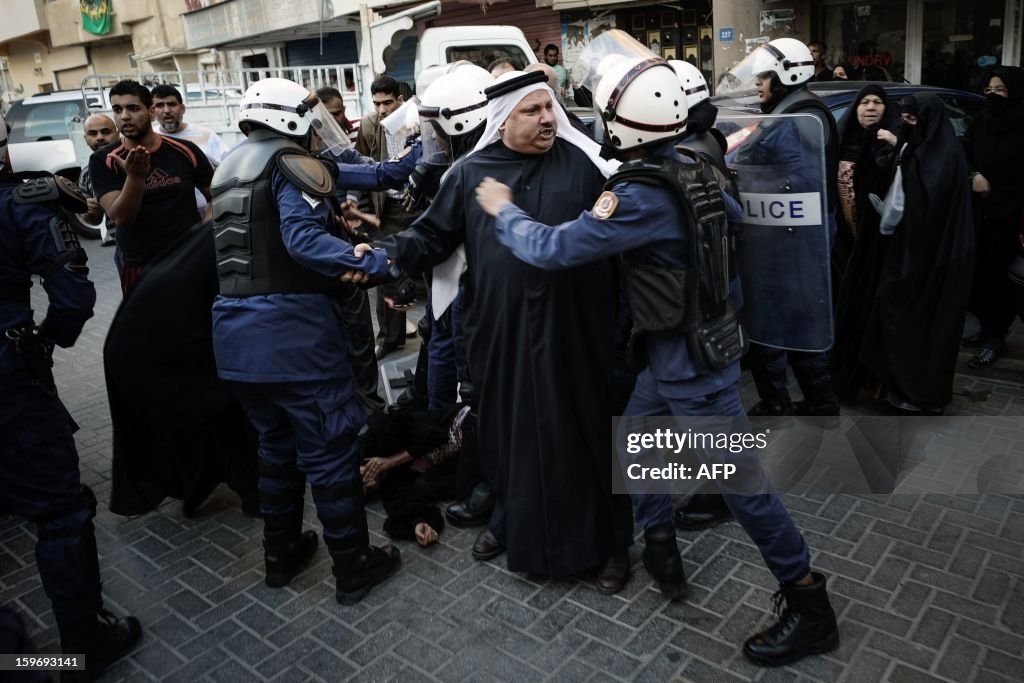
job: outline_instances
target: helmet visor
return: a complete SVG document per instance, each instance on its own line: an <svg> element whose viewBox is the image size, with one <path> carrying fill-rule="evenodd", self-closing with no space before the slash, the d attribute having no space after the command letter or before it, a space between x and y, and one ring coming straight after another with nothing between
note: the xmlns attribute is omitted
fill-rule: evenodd
<svg viewBox="0 0 1024 683"><path fill-rule="evenodd" d="M581 52L573 67L572 74L573 82L584 86L592 93L596 92L597 86L608 67L622 59L633 58L647 59L658 56L621 29L613 29L603 32L592 40L588 46Z"/></svg>
<svg viewBox="0 0 1024 683"><path fill-rule="evenodd" d="M754 94L756 90L756 82L761 75L768 71L774 71L777 65L777 60L766 47L765 43L755 49L741 61L724 74L720 79L715 90L715 95L728 95L733 96Z"/></svg>
<svg viewBox="0 0 1024 683"><path fill-rule="evenodd" d="M418 132L419 121L417 108L419 101L414 95L379 123L386 129L393 139L404 142L409 136Z"/></svg>
<svg viewBox="0 0 1024 683"><path fill-rule="evenodd" d="M351 146L351 140L322 102L317 102L305 115L310 117L310 127L317 139L315 143L318 153L326 153L337 154Z"/></svg>
<svg viewBox="0 0 1024 683"><path fill-rule="evenodd" d="M420 138L422 145L422 151L421 162L433 166L447 167L451 162L451 142L449 137L443 130L435 117L425 116L421 111L420 122Z"/></svg>

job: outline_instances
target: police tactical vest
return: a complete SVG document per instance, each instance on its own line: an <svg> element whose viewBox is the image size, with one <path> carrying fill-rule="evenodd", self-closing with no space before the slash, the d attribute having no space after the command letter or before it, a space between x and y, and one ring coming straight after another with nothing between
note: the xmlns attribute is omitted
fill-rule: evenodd
<svg viewBox="0 0 1024 683"><path fill-rule="evenodd" d="M839 139L838 128L831 111L820 98L809 91L806 87L801 87L786 95L771 112L780 114L797 113L811 113L811 110L822 113L818 118L823 122L826 139L825 157L828 197L828 207L830 211L835 209L838 201L837 180L839 157Z"/></svg>
<svg viewBox="0 0 1024 683"><path fill-rule="evenodd" d="M222 296L239 297L268 294L329 292L339 285L336 279L322 275L295 262L282 242L280 216L271 185L273 172L276 167L303 192L321 200L333 196L334 184L319 161L295 142L267 130L255 130L249 136L247 142L227 156L215 172L211 187L214 237L220 292ZM332 234L337 234L334 224L324 228Z"/></svg>
<svg viewBox="0 0 1024 683"><path fill-rule="evenodd" d="M606 182L605 189L610 189L620 182L629 180L667 187L679 201L687 223L688 266L682 269L650 263L636 251L623 254L623 272L630 308L634 321L634 334L671 331L684 333L692 359L709 369L722 369L737 361L747 349L747 340L729 298L730 283L735 273L734 240L728 222L721 188L708 163L700 160L692 163L663 158L628 161Z"/></svg>

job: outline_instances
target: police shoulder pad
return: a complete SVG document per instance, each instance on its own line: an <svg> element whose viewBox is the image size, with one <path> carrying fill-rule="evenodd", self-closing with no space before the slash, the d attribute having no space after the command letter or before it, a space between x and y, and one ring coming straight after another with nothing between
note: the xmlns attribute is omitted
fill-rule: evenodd
<svg viewBox="0 0 1024 683"><path fill-rule="evenodd" d="M310 195L318 197L328 197L333 196L335 189L335 180L327 171L326 167L317 159L304 153L281 153L277 159L278 168L285 176L302 191Z"/></svg>
<svg viewBox="0 0 1024 683"><path fill-rule="evenodd" d="M59 193L57 185L52 176L33 179L25 182L18 186L14 193L14 199L16 203L21 204L52 203L59 199Z"/></svg>
<svg viewBox="0 0 1024 683"><path fill-rule="evenodd" d="M596 218L602 220L610 218L616 210L619 204L619 198L611 191L606 190L598 197L591 211L592 215Z"/></svg>

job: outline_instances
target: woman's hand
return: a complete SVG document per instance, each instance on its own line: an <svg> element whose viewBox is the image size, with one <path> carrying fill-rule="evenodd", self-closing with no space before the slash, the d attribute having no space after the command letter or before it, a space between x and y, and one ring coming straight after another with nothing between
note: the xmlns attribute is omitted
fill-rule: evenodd
<svg viewBox="0 0 1024 683"><path fill-rule="evenodd" d="M897 138L895 134L887 130L883 129L879 129L877 132L877 139L884 141L891 145L895 146L897 143Z"/></svg>
<svg viewBox="0 0 1024 683"><path fill-rule="evenodd" d="M988 180L981 173L977 173L972 180L972 190L977 193L984 195L988 194L992 189Z"/></svg>

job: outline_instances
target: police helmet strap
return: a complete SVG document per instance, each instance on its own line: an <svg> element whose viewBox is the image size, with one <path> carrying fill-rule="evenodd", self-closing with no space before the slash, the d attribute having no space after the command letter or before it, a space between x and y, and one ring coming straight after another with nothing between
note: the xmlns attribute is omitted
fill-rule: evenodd
<svg viewBox="0 0 1024 683"><path fill-rule="evenodd" d="M811 66L814 64L813 60L797 62L790 61L780 49L770 43L765 43L760 46L767 51L781 63L784 69L788 71L791 67L807 66Z"/></svg>

